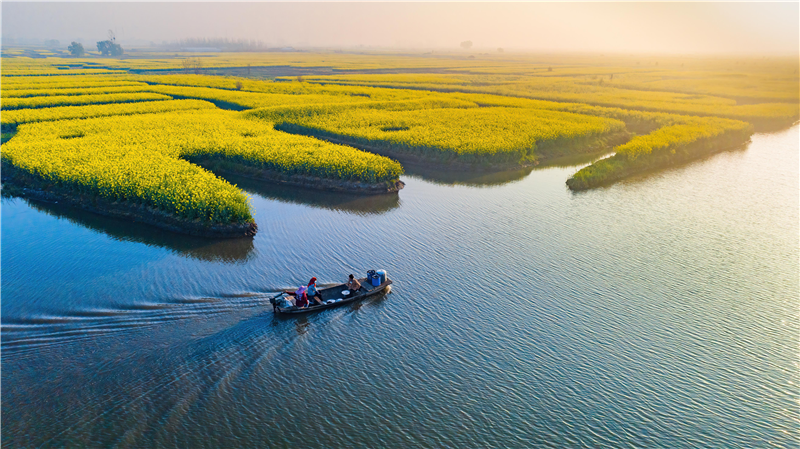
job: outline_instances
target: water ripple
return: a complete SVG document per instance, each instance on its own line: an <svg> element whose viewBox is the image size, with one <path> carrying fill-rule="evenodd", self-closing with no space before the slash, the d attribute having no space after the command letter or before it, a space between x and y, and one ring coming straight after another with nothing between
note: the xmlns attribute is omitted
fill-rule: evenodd
<svg viewBox="0 0 800 449"><path fill-rule="evenodd" d="M572 168L550 168L504 179L456 181L423 173L404 177L408 185L397 197L372 201L334 196L318 197L251 185L260 233L246 245L200 245L153 233L127 234L123 226L17 200L3 200L2 437L5 446L360 447L797 447L800 440L798 337L800 333L798 211L798 126L781 133L756 135L748 148L588 192L572 195L563 185ZM395 283L391 293L305 317L274 317L267 299L271 293L306 283L312 275L331 285L372 268L385 268Z"/></svg>

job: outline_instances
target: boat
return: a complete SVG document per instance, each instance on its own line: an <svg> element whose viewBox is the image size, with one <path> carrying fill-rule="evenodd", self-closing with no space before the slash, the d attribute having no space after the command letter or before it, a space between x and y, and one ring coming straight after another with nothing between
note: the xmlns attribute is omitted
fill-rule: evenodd
<svg viewBox="0 0 800 449"><path fill-rule="evenodd" d="M393 282L385 276L385 271L382 278L378 278L378 285L374 285L371 277L358 279L361 286L358 290L347 295L343 295L343 292L348 290L346 284L338 284L333 286L317 289L322 297L323 304L319 305L313 305L303 308L299 308L295 306L285 307L280 307L275 299L286 294L287 299L294 300L295 296L294 292L283 292L277 296L269 299L273 306L273 311L278 314L302 314L314 312L344 305L375 295L386 290Z"/></svg>

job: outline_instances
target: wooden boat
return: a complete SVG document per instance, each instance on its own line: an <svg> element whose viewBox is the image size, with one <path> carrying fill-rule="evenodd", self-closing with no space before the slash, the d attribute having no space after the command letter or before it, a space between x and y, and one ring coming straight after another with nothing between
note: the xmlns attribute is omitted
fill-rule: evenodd
<svg viewBox="0 0 800 449"><path fill-rule="evenodd" d="M366 278L359 278L361 288L344 298L341 291L347 290L346 284L340 284L324 288L318 290L322 297L323 304L319 305L315 304L304 308L299 308L295 306L283 308L274 305L274 313L285 314L297 314L308 313L335 307L354 302L379 293L383 291L393 283L388 277L384 282L377 286L373 286ZM294 292L283 292L290 299L295 299ZM308 302L312 302L311 297ZM327 301L334 300L331 302Z"/></svg>

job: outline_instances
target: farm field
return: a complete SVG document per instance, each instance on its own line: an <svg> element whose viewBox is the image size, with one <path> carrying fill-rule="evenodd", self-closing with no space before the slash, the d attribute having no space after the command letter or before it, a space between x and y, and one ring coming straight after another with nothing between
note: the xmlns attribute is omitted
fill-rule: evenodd
<svg viewBox="0 0 800 449"><path fill-rule="evenodd" d="M302 53L280 54L175 54L143 53L118 59L93 57L76 59L49 55L34 59L4 48L1 93L4 183L45 193L144 209L195 226L240 228L254 222L246 194L224 179L225 173L236 173L271 182L368 193L396 192L405 162L428 164L443 170L494 170L548 163L549 159L604 151L615 154L579 170L566 184L573 190L592 188L641 172L681 163L745 143L754 131L786 128L798 120L798 78L796 60L695 60L673 57L654 61L631 57L581 57L521 55L423 55ZM251 78L219 75L251 73ZM183 62L195 61L192 70Z"/></svg>

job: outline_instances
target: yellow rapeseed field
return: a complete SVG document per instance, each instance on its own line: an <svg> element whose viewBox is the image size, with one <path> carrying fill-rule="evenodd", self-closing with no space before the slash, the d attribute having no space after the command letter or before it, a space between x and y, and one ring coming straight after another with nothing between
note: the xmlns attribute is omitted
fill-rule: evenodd
<svg viewBox="0 0 800 449"><path fill-rule="evenodd" d="M402 172L401 165L384 157L302 136L285 134L260 121L246 119L233 111L205 110L45 122L19 126L17 135L3 146L3 160L26 172L61 187L115 201L139 203L188 219L225 223L248 221L251 217L244 194L220 178L181 158L212 157L283 173L373 183L395 180Z"/></svg>
<svg viewBox="0 0 800 449"><path fill-rule="evenodd" d="M63 58L39 51L40 58L29 58L11 48L3 50L2 92L3 161L51 184L80 193L149 206L185 219L222 223L242 223L253 219L245 193L190 161L213 158L289 176L308 177L374 184L394 182L403 171L399 163L384 157L314 138L321 137L389 154L407 154L435 163L514 164L537 160L556 148L579 153L611 137L634 136L614 149L616 155L580 170L569 183L572 188L586 188L635 172L745 141L754 129L787 126L798 119L798 80L796 61L742 61L628 57L485 55L467 59L461 54L426 57L403 55L302 53L220 54L209 55L142 53L136 58ZM289 66L310 71L308 76L261 79L151 72L155 70L181 70L187 58L221 73L227 68Z"/></svg>
<svg viewBox="0 0 800 449"><path fill-rule="evenodd" d="M533 160L537 155L537 146L565 146L578 142L586 143L590 139L624 131L626 124L617 120L556 111L527 108L447 108L394 111L375 109L354 108L324 115L293 117L282 124L281 129L293 130L302 127L310 134L343 138L349 142L394 152L407 152L438 160L458 160L463 162L518 163L529 157Z"/></svg>
<svg viewBox="0 0 800 449"><path fill-rule="evenodd" d="M26 123L70 119L78 119L96 117L164 112L194 109L212 109L216 107L211 103L199 100L166 100L164 101L152 101L136 103L108 104L80 106L68 106L32 109L22 109L3 112L0 121L4 127Z"/></svg>
<svg viewBox="0 0 800 449"><path fill-rule="evenodd" d="M62 106L71 106L97 104L124 103L129 103L145 101L166 100L171 100L172 97L161 94L145 92L137 93L119 93L88 95L71 95L36 97L12 98L3 98L0 102L0 107L3 111L21 109L48 108Z"/></svg>

